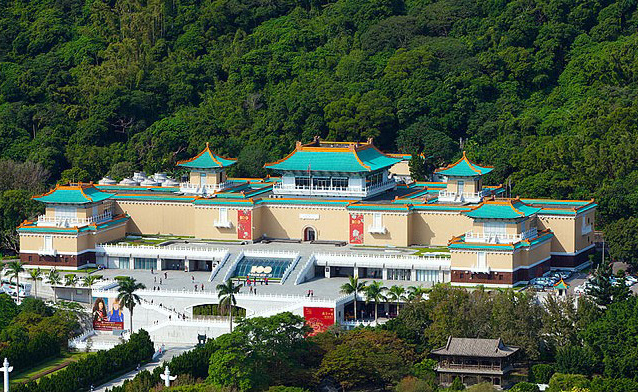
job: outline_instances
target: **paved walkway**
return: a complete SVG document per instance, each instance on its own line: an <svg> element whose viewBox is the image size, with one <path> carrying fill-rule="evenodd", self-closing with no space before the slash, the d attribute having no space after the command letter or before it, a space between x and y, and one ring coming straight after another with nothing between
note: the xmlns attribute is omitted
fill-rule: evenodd
<svg viewBox="0 0 638 392"><path fill-rule="evenodd" d="M192 346L177 346L175 347L167 347L165 353L155 361L147 363L138 370L132 371L110 381L94 389L97 392L104 392L113 387L122 385L125 380L131 380L140 372L144 370L151 372L157 367L161 365L164 362L169 362L172 358L192 349Z"/></svg>

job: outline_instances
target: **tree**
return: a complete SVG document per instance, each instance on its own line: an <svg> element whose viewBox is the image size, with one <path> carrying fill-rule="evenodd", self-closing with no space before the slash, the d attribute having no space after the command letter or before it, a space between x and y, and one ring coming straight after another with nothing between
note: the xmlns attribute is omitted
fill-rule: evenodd
<svg viewBox="0 0 638 392"><path fill-rule="evenodd" d="M397 316L399 313L399 303L400 301L404 301L408 298L405 294L406 292L405 288L401 286L393 285L388 290L388 294L387 296L388 300L393 301L395 302L397 311Z"/></svg>
<svg viewBox="0 0 638 392"><path fill-rule="evenodd" d="M64 281L65 286L67 286L75 288L79 280L76 274L66 274L65 277L65 283ZM75 290L71 290L71 301L74 301L74 294Z"/></svg>
<svg viewBox="0 0 638 392"><path fill-rule="evenodd" d="M412 302L413 301L418 301L422 300L424 295L429 291L421 286L409 286L408 288L408 292L407 299Z"/></svg>
<svg viewBox="0 0 638 392"><path fill-rule="evenodd" d="M375 326L378 322L378 304L379 302L387 300L386 296L383 294L387 291L387 287L382 286L382 282L378 281L374 281L366 287L365 286L366 303L369 303L370 301L374 302L375 306Z"/></svg>
<svg viewBox="0 0 638 392"><path fill-rule="evenodd" d="M0 293L0 332L7 326L10 324L13 319L18 313L18 307L11 297L5 293Z"/></svg>
<svg viewBox="0 0 638 392"><path fill-rule="evenodd" d="M460 391L465 389L465 386L461 381L459 377L455 377L449 388L450 391Z"/></svg>
<svg viewBox="0 0 638 392"><path fill-rule="evenodd" d="M512 392L540 392L539 386L535 384L530 382L519 382L512 388L511 389Z"/></svg>
<svg viewBox="0 0 638 392"><path fill-rule="evenodd" d="M602 307L606 307L615 302L623 301L628 297L630 293L625 283L624 275L615 279L612 273L612 265L604 263L606 264L600 264L596 269L591 280L591 285L586 289L586 293L594 298L595 303Z"/></svg>
<svg viewBox="0 0 638 392"><path fill-rule="evenodd" d="M605 239L609 247L609 253L613 260L626 262L638 270L638 217L632 216L628 217L623 217L605 227Z"/></svg>
<svg viewBox="0 0 638 392"><path fill-rule="evenodd" d="M556 368L559 373L574 374L581 374L589 376L593 373L597 365L597 359L595 355L589 347L582 347L574 345L558 348L556 355Z"/></svg>
<svg viewBox="0 0 638 392"><path fill-rule="evenodd" d="M129 277L124 278L126 279L122 279L117 283L119 284L118 291L118 295L117 299L123 306L129 310L131 333L133 333L133 325L132 320L134 307L141 302L140 296L135 293L138 290L142 290L147 287L143 284L138 282L134 279Z"/></svg>
<svg viewBox="0 0 638 392"><path fill-rule="evenodd" d="M94 283L99 279L97 276L93 275L85 275L82 280L82 284L84 287L88 287L92 294L92 290L91 290Z"/></svg>
<svg viewBox="0 0 638 392"><path fill-rule="evenodd" d="M220 300L219 305L227 307L229 316L230 332L234 331L233 330L233 315L232 311L234 306L236 306L236 295L239 291L242 285L235 285L230 278L225 283L217 285L216 289L218 292L218 297Z"/></svg>
<svg viewBox="0 0 638 392"><path fill-rule="evenodd" d="M349 282L342 285L340 289L340 292L347 295L353 294L354 296L353 307L354 305L354 320L357 321L357 302L359 293L365 290L367 283L366 281L360 282L358 276L349 276Z"/></svg>
<svg viewBox="0 0 638 392"><path fill-rule="evenodd" d="M29 273L32 280L34 282L35 296L37 299L37 290L38 280L42 280L42 276L43 274L40 268L38 267L39 268L31 269L30 268Z"/></svg>
<svg viewBox="0 0 638 392"><path fill-rule="evenodd" d="M25 271L22 262L14 260L7 263L6 264L7 273L11 282L15 277L16 285L16 302L19 303L20 301L20 295L19 274Z"/></svg>
<svg viewBox="0 0 638 392"><path fill-rule="evenodd" d="M61 284L62 280L58 271L54 268L52 268L47 275L47 279L48 283L52 286L56 286ZM57 302L57 296L55 287L52 287L54 294L54 302L58 303Z"/></svg>

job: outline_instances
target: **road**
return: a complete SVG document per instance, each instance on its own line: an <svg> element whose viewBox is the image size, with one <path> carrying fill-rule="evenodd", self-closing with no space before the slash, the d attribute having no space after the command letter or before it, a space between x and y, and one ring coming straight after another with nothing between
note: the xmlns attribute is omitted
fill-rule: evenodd
<svg viewBox="0 0 638 392"><path fill-rule="evenodd" d="M105 392L109 389L123 384L127 380L131 380L140 372L144 370L151 372L163 362L169 362L172 358L192 349L192 346L177 346L173 347L167 347L165 353L156 360L141 366L139 370L135 370L125 374L95 388L94 391L99 392Z"/></svg>

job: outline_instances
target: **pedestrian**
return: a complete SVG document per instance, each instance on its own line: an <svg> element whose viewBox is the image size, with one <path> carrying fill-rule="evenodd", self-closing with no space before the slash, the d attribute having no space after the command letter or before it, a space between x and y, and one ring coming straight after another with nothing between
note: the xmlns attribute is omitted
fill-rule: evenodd
<svg viewBox="0 0 638 392"><path fill-rule="evenodd" d="M193 283L195 280L194 276L192 274L191 276Z"/></svg>
<svg viewBox="0 0 638 392"><path fill-rule="evenodd" d="M265 280L265 285L268 285L268 277L266 277Z"/></svg>
<svg viewBox="0 0 638 392"><path fill-rule="evenodd" d="M164 273L164 278L167 279L167 272Z"/></svg>
<svg viewBox="0 0 638 392"><path fill-rule="evenodd" d="M257 293L256 292L256 288L255 286L253 293L256 295Z"/></svg>
<svg viewBox="0 0 638 392"><path fill-rule="evenodd" d="M162 280L160 277L160 282L159 280L160 286L162 284Z"/></svg>
<svg viewBox="0 0 638 392"><path fill-rule="evenodd" d="M251 295L253 292L253 287L251 286L249 286L249 291Z"/></svg>
<svg viewBox="0 0 638 392"><path fill-rule="evenodd" d="M205 290L204 289L204 285L202 282L201 287L201 291Z"/></svg>
<svg viewBox="0 0 638 392"><path fill-rule="evenodd" d="M152 267L150 270L151 274L154 274L154 270Z"/></svg>
<svg viewBox="0 0 638 392"><path fill-rule="evenodd" d="M263 285L263 279L260 279L260 285Z"/></svg>
<svg viewBox="0 0 638 392"><path fill-rule="evenodd" d="M154 277L154 283L157 283L157 277Z"/></svg>
<svg viewBox="0 0 638 392"><path fill-rule="evenodd" d="M169 321L171 321L172 317L173 316L169 315Z"/></svg>
<svg viewBox="0 0 638 392"><path fill-rule="evenodd" d="M194 286L195 291L197 291L197 287L198 287L196 283Z"/></svg>

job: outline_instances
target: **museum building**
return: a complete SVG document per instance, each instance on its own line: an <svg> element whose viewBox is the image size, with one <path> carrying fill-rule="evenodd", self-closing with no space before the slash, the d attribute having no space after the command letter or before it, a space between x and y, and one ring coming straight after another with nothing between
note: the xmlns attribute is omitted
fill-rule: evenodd
<svg viewBox="0 0 638 392"><path fill-rule="evenodd" d="M259 179L235 179L226 177L226 169L236 161L217 155L208 146L196 156L176 164L188 172L187 181L180 183L160 173L148 177L142 172L119 182L104 177L99 183L59 185L47 193L33 198L46 205L46 212L33 221L25 221L18 228L22 262L32 265L73 269L102 264L112 268L135 269L166 268L171 262L187 268L209 270L219 261L213 253L199 252L189 260L179 256L162 261L162 256L136 257L109 253L109 245L130 236L153 235L196 239L203 242L283 240L312 243L349 243L351 250L360 247L387 247L393 249L412 247L446 247L445 263L438 257L434 267L429 267L426 254L421 266L404 267L404 272L394 274L391 261L384 261L382 278L389 279L399 275L406 280L420 280L417 276L437 276L436 281L450 281L454 284L510 286L543 274L552 267L567 268L582 265L594 250L593 233L596 205L592 200L561 200L505 198L503 186L483 185L483 177L493 168L472 162L465 154L456 162L435 171L436 182L412 182L407 171L409 156L402 154L386 154L378 150L370 140L360 143L327 142L316 138L310 144L297 143L290 155L264 166L278 176ZM334 270L326 263L326 277L335 276Z"/></svg>

